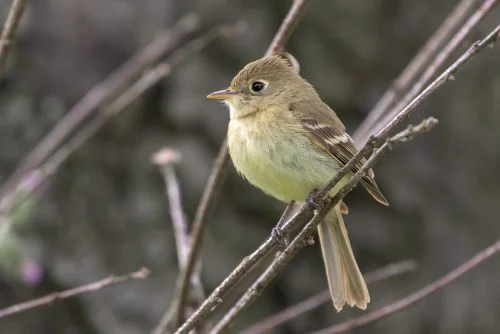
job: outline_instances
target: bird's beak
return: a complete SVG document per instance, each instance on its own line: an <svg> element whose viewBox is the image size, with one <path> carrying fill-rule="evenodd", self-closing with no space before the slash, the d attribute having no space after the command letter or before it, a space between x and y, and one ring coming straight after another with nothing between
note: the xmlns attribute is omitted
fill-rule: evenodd
<svg viewBox="0 0 500 334"><path fill-rule="evenodd" d="M228 89L216 91L207 95L208 100L209 99L220 100L226 100L233 96L237 94L237 92L233 91L228 88Z"/></svg>

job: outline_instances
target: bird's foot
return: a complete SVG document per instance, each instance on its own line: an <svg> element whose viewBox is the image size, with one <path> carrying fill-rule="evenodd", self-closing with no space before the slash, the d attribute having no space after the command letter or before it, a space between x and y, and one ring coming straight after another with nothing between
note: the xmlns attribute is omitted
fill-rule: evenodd
<svg viewBox="0 0 500 334"><path fill-rule="evenodd" d="M323 198L316 200L316 198L320 191L319 189L315 188L308 195L305 202L317 211L321 211L325 205L327 201Z"/></svg>
<svg viewBox="0 0 500 334"><path fill-rule="evenodd" d="M289 238L286 232L282 230L282 228L278 225L273 228L271 232L271 236L272 238L280 248L286 248L289 244Z"/></svg>

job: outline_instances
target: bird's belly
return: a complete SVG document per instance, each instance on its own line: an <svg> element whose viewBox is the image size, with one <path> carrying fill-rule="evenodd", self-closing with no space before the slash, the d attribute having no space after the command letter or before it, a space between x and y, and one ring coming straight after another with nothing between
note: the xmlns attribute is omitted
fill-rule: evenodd
<svg viewBox="0 0 500 334"><path fill-rule="evenodd" d="M256 136L250 140L245 134L229 130L229 148L231 157L236 168L248 181L265 192L278 199L288 202L292 200L299 201L304 201L309 193L314 189L322 187L332 178L339 168L328 154L321 151L304 136L295 134L291 135L281 133L278 139L272 136Z"/></svg>

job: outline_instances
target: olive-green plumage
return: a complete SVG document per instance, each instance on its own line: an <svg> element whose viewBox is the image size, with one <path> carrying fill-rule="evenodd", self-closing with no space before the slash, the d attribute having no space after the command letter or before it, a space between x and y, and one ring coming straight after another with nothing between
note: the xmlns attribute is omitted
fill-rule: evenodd
<svg viewBox="0 0 500 334"><path fill-rule="evenodd" d="M251 183L277 199L287 202L294 201L303 202L312 190L323 187L357 151L349 135L345 132L345 128L333 110L323 102L313 87L290 67L286 61L280 57L273 56L260 59L245 66L232 81L228 89L210 94L209 98L223 100L230 108L230 121L228 129L228 143L230 155L237 170ZM370 298L365 282L354 258L343 220L340 205L333 209L318 228L329 286L335 308L340 311L345 304L365 309ZM361 183L376 200L385 205L389 204L377 187L372 170L369 174L362 179ZM333 196L350 176L350 174L329 193ZM362 161L353 172L363 163Z"/></svg>

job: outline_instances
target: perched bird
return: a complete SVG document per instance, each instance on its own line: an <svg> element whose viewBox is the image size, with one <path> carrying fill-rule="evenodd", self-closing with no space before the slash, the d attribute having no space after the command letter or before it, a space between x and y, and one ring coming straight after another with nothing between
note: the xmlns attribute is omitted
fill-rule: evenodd
<svg viewBox="0 0 500 334"><path fill-rule="evenodd" d="M236 75L227 89L212 93L206 96L210 99L222 100L230 109L230 120L228 128L228 145L231 158L237 170L252 184L277 199L287 202L293 201L304 202L311 191L323 187L357 151L356 147L341 121L330 107L321 100L314 87L293 70L284 58L277 56L271 56L249 63ZM338 312L346 304L365 309L370 300L368 289L356 262L342 217L343 204L339 203L317 227L330 291L334 306ZM361 184L378 202L388 206L387 201L378 188L372 170L362 179ZM363 161L332 190L329 195L333 196L348 180L364 161Z"/></svg>

